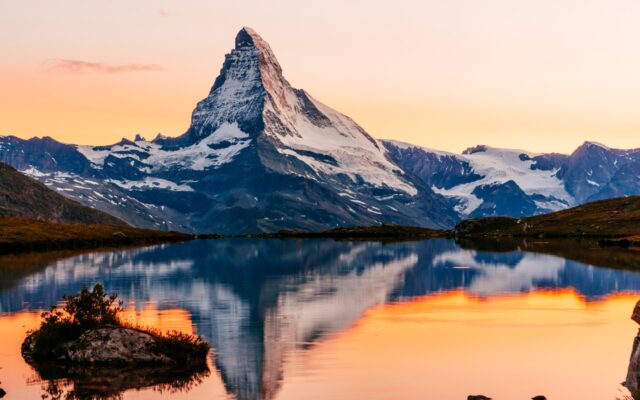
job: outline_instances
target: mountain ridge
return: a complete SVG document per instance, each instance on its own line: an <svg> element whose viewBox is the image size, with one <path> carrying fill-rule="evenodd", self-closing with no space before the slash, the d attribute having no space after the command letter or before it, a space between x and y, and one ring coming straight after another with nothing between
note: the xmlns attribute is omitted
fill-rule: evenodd
<svg viewBox="0 0 640 400"><path fill-rule="evenodd" d="M251 28L241 29L206 97L195 105L188 130L178 137L158 136L150 142L139 136L106 146L66 145L48 137L25 140L10 136L0 137L0 159L82 204L110 213L134 226L167 230L240 234L296 230L321 231L343 226L414 225L430 228L450 228L463 218L497 215L520 217L556 211L601 198L640 194L640 150L618 150L588 141L568 155L554 153L544 154L479 145L458 154L432 150L405 143L375 139L349 117L321 103L303 89L294 88L289 84L271 47Z"/></svg>

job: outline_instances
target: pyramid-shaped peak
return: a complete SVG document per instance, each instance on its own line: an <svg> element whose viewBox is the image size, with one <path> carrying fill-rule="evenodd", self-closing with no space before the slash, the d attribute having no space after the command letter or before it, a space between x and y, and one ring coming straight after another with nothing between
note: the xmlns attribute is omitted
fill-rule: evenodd
<svg viewBox="0 0 640 400"><path fill-rule="evenodd" d="M249 27L243 27L236 36L235 43L236 48L249 47L247 46L254 47L262 51L272 52L271 48L265 40L253 29Z"/></svg>
<svg viewBox="0 0 640 400"><path fill-rule="evenodd" d="M236 36L235 43L236 47L255 46L254 38L262 39L255 30L249 27L243 27Z"/></svg>
<svg viewBox="0 0 640 400"><path fill-rule="evenodd" d="M250 53L257 49L257 54L262 55L261 64L268 68L272 68L276 76L281 75L282 71L275 55L268 43L253 29L249 27L243 27L236 36L234 52L246 53L247 51Z"/></svg>

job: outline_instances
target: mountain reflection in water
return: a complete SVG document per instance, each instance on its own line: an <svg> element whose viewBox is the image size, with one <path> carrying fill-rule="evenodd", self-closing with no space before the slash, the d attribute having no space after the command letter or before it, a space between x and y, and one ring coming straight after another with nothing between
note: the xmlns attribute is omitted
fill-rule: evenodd
<svg viewBox="0 0 640 400"><path fill-rule="evenodd" d="M328 240L274 240L227 239L199 241L114 252L88 253L57 261L29 275L0 278L0 313L14 313L45 308L59 300L63 294L77 292L83 284L104 283L108 291L117 291L126 304L141 310L151 304L159 310L186 310L196 330L213 346L215 366L229 394L240 400L274 399L281 389L285 362L291 353L309 348L320 339L335 336L353 326L369 310L385 303L403 303L420 296L464 290L465 296L481 299L542 289L572 289L587 300L596 300L615 293L640 291L640 273L591 266L549 255L519 252L494 253L460 249L454 242L445 239L388 244L363 242L353 243Z"/></svg>

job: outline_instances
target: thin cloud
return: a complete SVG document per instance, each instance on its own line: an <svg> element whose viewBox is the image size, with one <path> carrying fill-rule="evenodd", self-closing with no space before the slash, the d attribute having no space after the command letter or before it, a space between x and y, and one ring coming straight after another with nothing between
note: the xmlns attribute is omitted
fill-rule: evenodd
<svg viewBox="0 0 640 400"><path fill-rule="evenodd" d="M115 65L99 62L91 62L79 60L61 59L52 59L46 61L44 64L47 71L58 72L62 72L74 74L96 73L107 74L111 74L133 72L144 72L159 71L163 69L160 65L152 64L131 64Z"/></svg>

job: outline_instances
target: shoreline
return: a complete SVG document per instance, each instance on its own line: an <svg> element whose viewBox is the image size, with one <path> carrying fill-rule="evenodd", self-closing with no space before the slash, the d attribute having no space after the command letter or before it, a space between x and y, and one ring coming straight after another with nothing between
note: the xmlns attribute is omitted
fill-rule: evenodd
<svg viewBox="0 0 640 400"><path fill-rule="evenodd" d="M23 253L71 250L85 250L105 248L116 248L148 245L190 240L200 237L197 235L171 231L158 231L124 226L93 224L89 225L81 224L68 224L43 221L19 217L0 218L0 255L23 254Z"/></svg>

